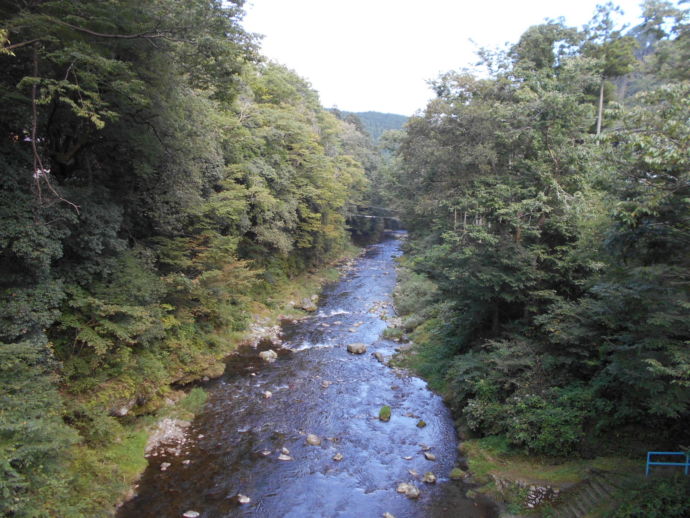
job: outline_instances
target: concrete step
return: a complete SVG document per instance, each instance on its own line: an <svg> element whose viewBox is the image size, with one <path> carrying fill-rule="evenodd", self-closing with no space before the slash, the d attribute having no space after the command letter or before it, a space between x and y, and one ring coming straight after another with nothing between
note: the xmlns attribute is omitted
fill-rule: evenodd
<svg viewBox="0 0 690 518"><path fill-rule="evenodd" d="M607 472L601 472L597 474L596 479L603 484L607 484L616 490L622 488L627 478L625 475L615 473Z"/></svg>
<svg viewBox="0 0 690 518"><path fill-rule="evenodd" d="M600 499L604 499L610 497L611 493L610 488L600 483L600 481L596 478L590 480L590 486L594 492L596 492Z"/></svg>
<svg viewBox="0 0 690 518"><path fill-rule="evenodd" d="M562 493L560 499L554 505L557 518L583 518L596 507L611 502L614 493L624 488L632 477L623 473L619 473L593 469L588 479L570 488Z"/></svg>
<svg viewBox="0 0 690 518"><path fill-rule="evenodd" d="M588 511L597 504L601 497L593 488L590 483L586 483L583 487L582 496L581 498L584 505Z"/></svg>
<svg viewBox="0 0 690 518"><path fill-rule="evenodd" d="M578 518L576 511L574 510L570 504L568 504L563 507L558 509L559 517L561 514L563 518Z"/></svg>
<svg viewBox="0 0 690 518"><path fill-rule="evenodd" d="M581 518L581 517L586 515L588 511L588 507L585 504L582 498L582 494L581 493L576 496L573 504L577 512L577 518Z"/></svg>

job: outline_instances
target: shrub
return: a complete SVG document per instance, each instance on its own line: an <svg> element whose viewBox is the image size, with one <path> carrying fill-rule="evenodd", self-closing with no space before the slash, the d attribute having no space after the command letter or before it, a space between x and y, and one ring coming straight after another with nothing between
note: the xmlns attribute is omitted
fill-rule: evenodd
<svg viewBox="0 0 690 518"><path fill-rule="evenodd" d="M690 516L690 501L687 497L690 493L690 478L680 475L673 478L666 479L648 480L626 494L626 499L614 513L612 518L684 518Z"/></svg>
<svg viewBox="0 0 690 518"><path fill-rule="evenodd" d="M532 395L524 397L516 397L509 402L513 415L510 424L506 429L510 442L523 447L531 453L542 454L554 456L569 455L575 452L584 435L583 426L583 414L578 409L565 405L560 400L550 401L538 395Z"/></svg>
<svg viewBox="0 0 690 518"><path fill-rule="evenodd" d="M394 293L395 304L397 312L403 316L414 316L418 319L425 319L430 317L433 311L433 307L439 298L438 289L435 283L422 274L416 273L406 268L400 268L398 272L398 283Z"/></svg>

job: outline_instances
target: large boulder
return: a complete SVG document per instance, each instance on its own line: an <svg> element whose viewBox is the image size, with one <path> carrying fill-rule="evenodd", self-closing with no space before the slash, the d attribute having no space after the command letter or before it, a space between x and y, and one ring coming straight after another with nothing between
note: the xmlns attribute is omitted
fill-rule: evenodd
<svg viewBox="0 0 690 518"><path fill-rule="evenodd" d="M347 351L353 354L362 354L366 353L367 347L365 344L361 343L352 343L347 345Z"/></svg>
<svg viewBox="0 0 690 518"><path fill-rule="evenodd" d="M263 360L268 363L272 363L276 360L278 356L276 352L271 349L267 350L259 353L259 357Z"/></svg>

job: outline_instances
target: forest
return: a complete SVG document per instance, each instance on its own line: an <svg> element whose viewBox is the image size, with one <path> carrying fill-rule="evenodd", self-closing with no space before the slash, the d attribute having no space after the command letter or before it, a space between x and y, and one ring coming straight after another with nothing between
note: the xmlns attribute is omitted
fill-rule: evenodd
<svg viewBox="0 0 690 518"><path fill-rule="evenodd" d="M249 325L255 304L270 305L283 283L340 257L353 237L366 241L382 229L378 223L356 217L358 205L386 207L398 214L409 233L395 300L404 331L416 345L408 363L449 401L462 435L501 438L512 450L557 458L588 458L605 451L630 456L651 449L689 450L690 403L690 9L662 0L645 0L641 24L631 28L618 26L614 5L600 6L590 24L578 29L555 20L531 27L508 49L479 52L486 74L452 70L432 82L435 98L399 131L377 133L404 120L374 114L368 123L349 113L324 109L307 80L260 55L258 38L242 29L243 0L138 1L0 0L0 378L0 515L11 517L106 516L127 485L122 453L133 440L132 422L159 409L174 382L201 378ZM631 510L618 516L653 516Z"/></svg>
<svg viewBox="0 0 690 518"><path fill-rule="evenodd" d="M354 120L359 120L365 132L372 138L375 143L379 142L384 133L388 132L401 130L407 121L409 117L401 115L368 111L370 112L342 112L346 118L349 115L354 116ZM337 111L333 109L330 111Z"/></svg>
<svg viewBox="0 0 690 518"><path fill-rule="evenodd" d="M626 30L616 24L616 7L600 6L591 22L579 30L556 20L531 27L508 49L480 53L486 76L451 71L432 83L438 97L410 120L400 145L395 175L389 178L390 199L404 219L411 235L397 296L397 309L404 315L403 329L418 346L410 362L446 396L456 415L461 436L496 438L512 451L555 458L587 458L614 453L643 459L647 451L687 451L690 446L690 261L690 30L688 9L667 2L646 1L642 23ZM675 491L676 512L623 514L617 516L687 516L687 486Z"/></svg>
<svg viewBox="0 0 690 518"><path fill-rule="evenodd" d="M0 250L0 514L4 516L97 516L124 488L98 485L123 478L117 464L98 454L123 440L125 416L148 414L161 405L171 383L186 377L202 377L205 368L248 323L253 302L268 303L281 282L336 257L348 243L346 223L348 212L368 188L367 171L375 168L377 158L368 137L321 107L316 93L297 74L259 56L256 38L241 27L242 2L164 0L155 2L124 0L107 2L9 0L0 2L0 103Z"/></svg>

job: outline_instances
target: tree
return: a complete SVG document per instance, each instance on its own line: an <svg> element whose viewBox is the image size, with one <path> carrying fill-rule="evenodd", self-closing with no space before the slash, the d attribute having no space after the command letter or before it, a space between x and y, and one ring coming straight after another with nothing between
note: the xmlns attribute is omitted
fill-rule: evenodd
<svg viewBox="0 0 690 518"><path fill-rule="evenodd" d="M566 57L574 55L577 51L577 45L581 37L576 29L563 26L563 21L550 21L544 24L530 27L520 38L517 44L511 48L510 54L518 66L525 66L537 69L553 69Z"/></svg>
<svg viewBox="0 0 690 518"><path fill-rule="evenodd" d="M616 29L613 14L622 12L619 8L610 3L597 6L597 13L585 28L586 40L583 50L584 54L598 60L600 79L596 128L596 134L600 135L603 119L604 97L605 82L609 79L627 74L633 70L637 61L634 52L637 46L637 42L633 37L622 35L622 29Z"/></svg>
<svg viewBox="0 0 690 518"><path fill-rule="evenodd" d="M450 71L434 83L437 94L424 113L411 119L400 148L400 166L394 181L396 203L410 231L408 267L417 275L399 291L413 294L421 276L435 294L430 306L407 318L419 353L414 362L445 394L464 425L483 435L503 435L515 448L548 455L587 453L590 445L614 431L622 437L653 435L656 443L676 447L690 417L687 303L690 296L687 263L690 229L688 218L688 84L674 79L686 69L659 67L649 84L667 83L638 94L617 112L616 125L604 137L590 138L595 107L589 100L592 90L599 89L598 125L601 132L602 83L630 69L634 45L611 21L612 6L599 7L597 31L590 25L585 43L578 47L579 36L554 23L530 28L508 54L487 57L497 64L485 79ZM674 38L660 41L660 50L672 57L682 55L681 33L673 32ZM684 20L662 9L649 19ZM568 45L559 53L561 35L568 35Z"/></svg>

